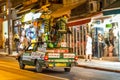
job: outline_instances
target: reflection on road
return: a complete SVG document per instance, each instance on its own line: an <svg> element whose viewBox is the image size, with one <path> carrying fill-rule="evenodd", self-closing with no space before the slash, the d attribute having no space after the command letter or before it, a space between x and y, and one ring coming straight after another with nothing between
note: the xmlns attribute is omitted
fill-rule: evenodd
<svg viewBox="0 0 120 80"><path fill-rule="evenodd" d="M1 58L0 56L0 80L47 80L45 79L54 80L66 80L68 79L57 77L51 76L40 73L38 73L34 71L34 67L26 66L26 70L23 70L19 69L19 66L17 61L13 59L4 57L5 58Z"/></svg>

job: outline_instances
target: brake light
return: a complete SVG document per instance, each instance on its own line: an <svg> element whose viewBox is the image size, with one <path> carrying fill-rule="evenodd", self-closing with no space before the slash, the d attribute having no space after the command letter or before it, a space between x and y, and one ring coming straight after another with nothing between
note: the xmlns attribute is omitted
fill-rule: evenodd
<svg viewBox="0 0 120 80"><path fill-rule="evenodd" d="M44 60L48 60L48 56L46 56L45 55Z"/></svg>
<svg viewBox="0 0 120 80"><path fill-rule="evenodd" d="M76 62L78 60L78 56L75 56L74 60L75 58Z"/></svg>

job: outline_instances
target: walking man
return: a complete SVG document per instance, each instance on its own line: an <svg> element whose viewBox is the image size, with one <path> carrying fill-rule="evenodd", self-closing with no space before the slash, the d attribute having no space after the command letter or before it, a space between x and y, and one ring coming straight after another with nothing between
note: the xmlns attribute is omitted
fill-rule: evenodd
<svg viewBox="0 0 120 80"><path fill-rule="evenodd" d="M91 39L90 34L87 33L86 38L87 36L86 49L85 61L88 61L88 58L91 62L92 56L92 37Z"/></svg>
<svg viewBox="0 0 120 80"><path fill-rule="evenodd" d="M8 43L9 45L7 33L5 31L4 38L4 51L7 52L8 50Z"/></svg>
<svg viewBox="0 0 120 80"><path fill-rule="evenodd" d="M98 45L99 51L98 49L99 55L98 57L100 58L101 61L102 59L102 58L104 51L104 44L103 37L101 33L99 33L98 36Z"/></svg>

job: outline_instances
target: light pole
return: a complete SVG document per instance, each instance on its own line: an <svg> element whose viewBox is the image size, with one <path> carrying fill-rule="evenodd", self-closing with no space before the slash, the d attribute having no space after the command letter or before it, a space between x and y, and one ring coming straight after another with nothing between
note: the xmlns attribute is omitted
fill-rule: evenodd
<svg viewBox="0 0 120 80"><path fill-rule="evenodd" d="M8 26L8 42L9 40L8 47L8 54L11 54L12 52L12 26L11 13L11 7L12 5L10 0L7 0L7 14Z"/></svg>

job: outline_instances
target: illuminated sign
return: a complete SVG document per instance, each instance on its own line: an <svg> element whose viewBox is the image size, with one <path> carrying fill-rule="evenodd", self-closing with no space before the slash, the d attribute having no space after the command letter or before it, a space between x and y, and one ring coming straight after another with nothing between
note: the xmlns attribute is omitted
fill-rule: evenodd
<svg viewBox="0 0 120 80"><path fill-rule="evenodd" d="M24 18L24 22L25 22L29 21L33 19L33 15L35 15L31 12L27 14L26 14Z"/></svg>
<svg viewBox="0 0 120 80"><path fill-rule="evenodd" d="M40 18L40 17L42 13L37 13L33 15L33 19L35 19Z"/></svg>
<svg viewBox="0 0 120 80"><path fill-rule="evenodd" d="M24 19L23 23L24 22L30 21L35 19L40 18L40 17L42 13L37 13L35 14L31 12L26 14L25 13Z"/></svg>

